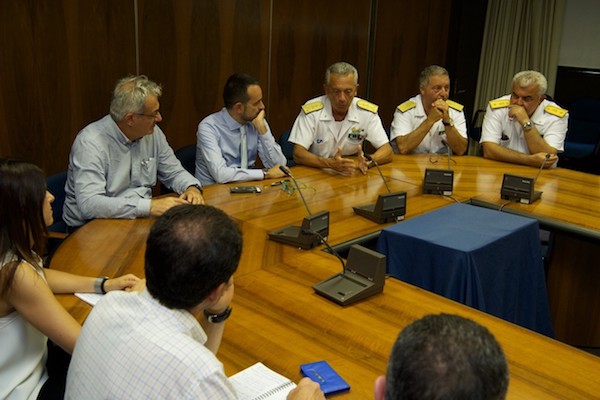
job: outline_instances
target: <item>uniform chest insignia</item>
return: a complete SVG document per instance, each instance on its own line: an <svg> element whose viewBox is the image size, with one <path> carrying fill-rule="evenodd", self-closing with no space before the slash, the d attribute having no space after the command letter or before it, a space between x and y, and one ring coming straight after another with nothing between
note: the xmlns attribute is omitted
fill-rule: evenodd
<svg viewBox="0 0 600 400"><path fill-rule="evenodd" d="M323 109L324 105L321 101L316 101L314 102L308 103L303 105L302 108L305 114L309 114L315 111L317 111Z"/></svg>
<svg viewBox="0 0 600 400"><path fill-rule="evenodd" d="M369 111L373 113L377 113L378 109L378 107L377 105L372 103L365 100L360 100L357 102L357 106L362 109Z"/></svg>
<svg viewBox="0 0 600 400"><path fill-rule="evenodd" d="M545 112L558 117L563 118L568 112L568 110L556 106L550 105L549 105L544 108Z"/></svg>
<svg viewBox="0 0 600 400"><path fill-rule="evenodd" d="M397 106L397 109L403 113L411 109L416 107L416 103L413 101L409 100Z"/></svg>
<svg viewBox="0 0 600 400"><path fill-rule="evenodd" d="M510 104L510 100L508 99L500 99L496 100L493 100L489 101L489 104L492 109L496 109L508 107Z"/></svg>

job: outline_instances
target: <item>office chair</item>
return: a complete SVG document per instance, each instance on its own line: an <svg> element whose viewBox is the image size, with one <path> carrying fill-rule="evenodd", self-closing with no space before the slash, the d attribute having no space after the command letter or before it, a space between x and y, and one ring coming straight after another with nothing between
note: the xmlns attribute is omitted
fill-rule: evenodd
<svg viewBox="0 0 600 400"><path fill-rule="evenodd" d="M468 138L468 147L467 154L471 155L482 156L482 148L479 142L481 138L482 129L482 125L483 119L485 115L485 110L480 109L475 112L472 120L467 132Z"/></svg>
<svg viewBox="0 0 600 400"><path fill-rule="evenodd" d="M600 99L596 98L580 98L573 101L570 106L569 113L568 129L565 141L564 152L559 154L560 160L560 165L569 168L588 171L595 166L598 162L600 135L600 122L597 116L600 105Z"/></svg>
<svg viewBox="0 0 600 400"><path fill-rule="evenodd" d="M44 256L45 264L49 265L51 258L59 246L68 235L67 230L67 226L63 219L63 207L65 200L65 185L67 178L67 171L63 171L46 178L47 190L56 198L52 204L53 218L54 221L52 225L48 227L49 235L47 242L46 254Z"/></svg>
<svg viewBox="0 0 600 400"><path fill-rule="evenodd" d="M191 145L187 145L182 147L175 152L175 156L179 159L185 169L193 175L194 175L195 171L196 147L196 143Z"/></svg>
<svg viewBox="0 0 600 400"><path fill-rule="evenodd" d="M67 234L67 227L62 217L64 201L65 201L65 185L67 178L67 171L63 171L56 174L46 177L47 189L55 198L54 202L52 206L54 223L47 228L51 232L62 233Z"/></svg>
<svg viewBox="0 0 600 400"><path fill-rule="evenodd" d="M184 169L194 176L195 172L196 146L196 144L192 144L181 147L173 153L181 163ZM160 193L163 194L172 193L172 190L169 189L161 183L160 186Z"/></svg>
<svg viewBox="0 0 600 400"><path fill-rule="evenodd" d="M288 130L283 133L279 139L279 143L282 149L282 151L287 160L287 166L290 167L295 165L295 162L293 160L293 153L294 143L288 141L291 132L292 131Z"/></svg>

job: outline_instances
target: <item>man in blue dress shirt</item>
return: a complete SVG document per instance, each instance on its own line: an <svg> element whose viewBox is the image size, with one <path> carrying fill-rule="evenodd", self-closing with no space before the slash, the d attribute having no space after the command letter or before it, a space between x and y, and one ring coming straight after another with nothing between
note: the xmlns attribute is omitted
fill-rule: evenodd
<svg viewBox="0 0 600 400"><path fill-rule="evenodd" d="M90 124L80 131L73 143L69 159L68 175L65 191L66 196L63 211L63 219L72 230L95 218L135 218L161 215L176 204L203 204L202 190L198 180L184 169L166 140L166 136L157 124L162 121L159 99L163 89L144 75L123 77L116 85L110 107L110 114ZM179 197L152 198L152 189L158 181L179 194Z"/></svg>
<svg viewBox="0 0 600 400"><path fill-rule="evenodd" d="M264 104L262 100L262 91L256 79L246 74L236 73L229 77L224 87L223 96L225 107L203 119L198 126L195 177L204 185L216 183L239 182L276 178L285 176L278 166L285 165L287 161L280 147L276 142L265 118ZM264 169L255 168L257 154L261 159Z"/></svg>

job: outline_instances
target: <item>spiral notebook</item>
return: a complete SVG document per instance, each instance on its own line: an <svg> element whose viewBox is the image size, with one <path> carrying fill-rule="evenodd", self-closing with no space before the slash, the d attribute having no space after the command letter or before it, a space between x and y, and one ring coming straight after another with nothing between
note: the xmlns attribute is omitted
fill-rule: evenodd
<svg viewBox="0 0 600 400"><path fill-rule="evenodd" d="M261 400L285 400L289 392L296 387L296 384L286 377L270 369L260 362L257 363L233 375L229 378L240 399Z"/></svg>

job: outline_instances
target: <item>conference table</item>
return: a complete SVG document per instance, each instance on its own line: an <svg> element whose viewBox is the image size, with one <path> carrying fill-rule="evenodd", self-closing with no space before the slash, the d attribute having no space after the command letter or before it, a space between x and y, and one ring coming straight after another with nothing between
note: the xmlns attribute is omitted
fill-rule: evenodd
<svg viewBox="0 0 600 400"><path fill-rule="evenodd" d="M431 313L452 313L470 318L488 327L502 345L508 359L511 377L508 398L543 398L584 399L600 397L600 358L550 338L393 278L387 278L383 293L346 307L335 304L314 293L311 286L342 270L339 260L319 247L307 251L268 240L267 232L289 225L299 225L307 213L297 192L284 185L271 186L275 179L256 183L264 189L258 194L230 194L228 185L212 185L205 188L204 195L207 203L225 210L240 226L244 236L244 247L239 267L235 275L235 293L232 317L228 320L218 358L223 362L226 374L231 375L259 361L278 372L296 381L300 378L299 364L325 359L351 386L350 392L340 395L340 399L372 399L374 378L385 373L389 352L400 330L414 320ZM469 202L474 198L489 207L529 214L533 217L567 225L564 235L580 240L570 229L570 224L600 233L600 213L584 203L600 199L600 178L562 169L543 171L536 185L543 191L542 200L526 208L500 199L499 193L503 172L533 176L537 171L533 168L512 165L469 156L455 157L451 165L455 171L455 188L452 197L422 194L422 178L426 168L445 168L446 157L425 155L395 156L393 162L380 166L391 191L407 191L407 220L458 202ZM143 261L146 236L153 223L152 219L123 220L97 219L87 224L66 238L53 257L50 267L89 276L115 276L131 272L143 277ZM379 231L390 224L381 225L354 214L352 206L373 202L387 189L374 168L365 175L342 176L330 171L299 166L291 168L312 212L330 211L329 243L335 246ZM83 323L92 307L71 295L59 295L60 301L75 318ZM583 204L566 207L557 193L559 189ZM554 215L548 202L556 204L562 213ZM582 210L590 210L590 216L581 216ZM560 255L555 255L556 264L563 262ZM560 206L570 208L567 213Z"/></svg>

